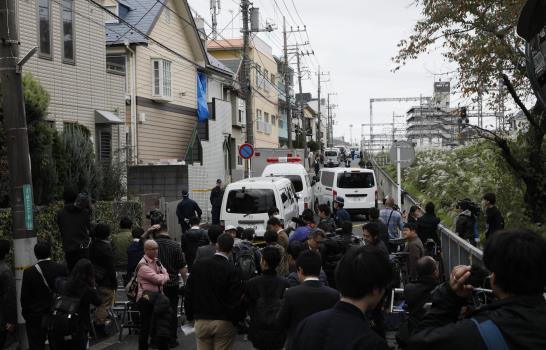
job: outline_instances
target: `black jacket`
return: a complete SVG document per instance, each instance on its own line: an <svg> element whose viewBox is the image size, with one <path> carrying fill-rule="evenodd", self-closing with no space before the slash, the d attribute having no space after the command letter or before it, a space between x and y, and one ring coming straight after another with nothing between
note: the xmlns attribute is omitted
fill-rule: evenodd
<svg viewBox="0 0 546 350"><path fill-rule="evenodd" d="M263 350L268 349L279 349L283 348L286 337L286 333L285 328L275 322L276 313L280 312L281 301L287 288L289 287L288 282L283 278L277 276L275 270L267 270L260 276L250 279L245 286L245 302L250 318L250 324L248 334L250 340L255 348Z"/></svg>
<svg viewBox="0 0 546 350"><path fill-rule="evenodd" d="M193 263L194 264L198 261L202 260L203 259L213 257L216 252L216 245L211 243L207 245L198 247L196 251L196 255L194 260Z"/></svg>
<svg viewBox="0 0 546 350"><path fill-rule="evenodd" d="M191 268L195 260L196 255L198 247L204 246L209 244L209 239L206 230L202 229L191 229L182 234L181 241L181 246L184 253L189 268Z"/></svg>
<svg viewBox="0 0 546 350"><path fill-rule="evenodd" d="M100 297L96 289L91 287L87 284L78 286L70 286L70 282L64 281L64 283L58 283L58 288L61 292L62 295L66 295L72 297L76 297L80 298L80 302L78 314L79 314L79 322L78 327L82 330L88 331L91 330L90 305L99 306L102 302Z"/></svg>
<svg viewBox="0 0 546 350"><path fill-rule="evenodd" d="M138 264L144 255L143 245L142 241L138 240L138 241L133 240L130 244L127 249L127 264L128 262L127 268L126 283L131 279Z"/></svg>
<svg viewBox="0 0 546 350"><path fill-rule="evenodd" d="M405 286L404 291L404 296L406 300L407 308L408 313L417 319L421 319L424 315L425 312L424 305L432 300L432 292L438 285L438 281L429 276L427 276L418 278L414 283L409 283Z"/></svg>
<svg viewBox="0 0 546 350"><path fill-rule="evenodd" d="M90 241L90 237L89 233L91 228L91 212L86 209L81 209L71 204L66 204L57 214L57 222L62 239L63 249L64 252L68 252L88 247Z"/></svg>
<svg viewBox="0 0 546 350"><path fill-rule="evenodd" d="M216 207L217 208L221 207L222 203L223 195L224 191L219 186L215 186L211 191L210 200L212 207Z"/></svg>
<svg viewBox="0 0 546 350"><path fill-rule="evenodd" d="M193 200L187 197L186 197L177 205L176 214L180 224L185 223L183 219L189 219L193 217L201 217L202 211L197 203Z"/></svg>
<svg viewBox="0 0 546 350"><path fill-rule="evenodd" d="M214 255L213 257L200 260L193 265L192 272L189 276L186 287L186 292L184 304L187 318L190 321L198 319L211 320L224 320L236 322L240 320L242 316L242 295L243 289L241 279L234 265L227 260L224 256Z"/></svg>
<svg viewBox="0 0 546 350"><path fill-rule="evenodd" d="M164 339L172 337L172 323L175 322L174 315L173 311L170 304L169 298L162 293L153 293L154 296L152 300L153 305L152 318L152 325L154 332L155 337Z"/></svg>
<svg viewBox="0 0 546 350"><path fill-rule="evenodd" d="M462 349L487 350L476 325L468 318L458 321L458 317L462 307L467 301L456 296L448 286L444 285L434 292L431 309L420 323L410 340L410 349L427 349L458 350ZM491 319L501 331L509 349L518 349L533 350L546 349L546 302L542 295L530 295L528 296L517 296L494 302L476 311L470 316L481 322Z"/></svg>
<svg viewBox="0 0 546 350"><path fill-rule="evenodd" d="M486 238L488 238L495 232L504 228L504 221L500 212L496 206L490 207L492 208L487 208L485 212L486 216Z"/></svg>
<svg viewBox="0 0 546 350"><path fill-rule="evenodd" d="M49 313L52 305L53 295L56 285L56 281L59 277L63 277L67 276L67 270L65 266L50 260L45 260L38 263L46 280L49 287L47 287L35 266L25 269L23 273L21 292L21 299L22 315L27 321L31 319L38 319Z"/></svg>
<svg viewBox="0 0 546 350"><path fill-rule="evenodd" d="M345 235L337 235L337 234L322 241L321 252L323 268L328 278L328 285L335 289L335 278L334 274L338 263L349 248L351 244L352 240L352 236L344 234Z"/></svg>
<svg viewBox="0 0 546 350"><path fill-rule="evenodd" d="M458 235L462 238L466 240L473 241L474 239L474 231L476 219L472 214L470 210L465 210L458 215L456 221L456 226L455 230Z"/></svg>
<svg viewBox="0 0 546 350"><path fill-rule="evenodd" d="M90 247L90 259L95 269L100 269L104 271L104 278L99 278L96 271L96 279L97 286L113 289L117 289L117 282L114 264L114 252L110 242L102 240L94 239L93 240Z"/></svg>
<svg viewBox="0 0 546 350"><path fill-rule="evenodd" d="M384 242L387 247L389 243L388 227L387 226L382 220L378 219L376 220L370 220L370 223L376 223L379 227L379 239L380 239Z"/></svg>
<svg viewBox="0 0 546 350"><path fill-rule="evenodd" d="M317 226L317 228L318 228L326 232L327 233L335 233L336 227L334 219L330 218L324 218L326 219L321 219Z"/></svg>
<svg viewBox="0 0 546 350"><path fill-rule="evenodd" d="M329 287L322 286L321 281L304 281L301 285L294 287L288 289L285 294L285 299L278 317L279 324L284 326L288 332L288 336L287 349L291 349L291 344L299 324L303 320L309 316L321 311L331 308L339 299L339 294L336 290Z"/></svg>
<svg viewBox="0 0 546 350"><path fill-rule="evenodd" d="M15 282L14 276L12 271L5 261L0 261L0 327L5 326L6 323L17 324L17 300Z"/></svg>
<svg viewBox="0 0 546 350"><path fill-rule="evenodd" d="M433 215L427 213L420 217L417 221L417 233L423 244L427 244L426 243L428 239L433 239L439 247L440 242L437 231L439 223L440 223L440 219Z"/></svg>
<svg viewBox="0 0 546 350"><path fill-rule="evenodd" d="M292 349L297 350L306 350L310 349L317 350L328 350L332 349L341 350L388 350L389 348L385 340L371 329L369 321L361 310L350 304L343 302L338 302L333 308L318 313L309 317L302 322L295 336Z"/></svg>

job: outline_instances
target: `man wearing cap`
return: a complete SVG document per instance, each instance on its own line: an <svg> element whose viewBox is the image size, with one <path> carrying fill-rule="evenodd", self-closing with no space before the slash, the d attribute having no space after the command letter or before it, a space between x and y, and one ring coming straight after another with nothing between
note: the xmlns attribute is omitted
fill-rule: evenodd
<svg viewBox="0 0 546 350"><path fill-rule="evenodd" d="M188 190L182 190L182 195L183 199L179 203L177 207L176 214L178 218L180 226L181 224L182 233L184 233L190 229L189 220L194 217L202 217L202 211L197 203L193 200L189 198Z"/></svg>
<svg viewBox="0 0 546 350"><path fill-rule="evenodd" d="M223 196L222 181L221 179L217 179L215 187L211 190L210 201L212 208L211 212L212 218L212 225L220 225L220 214Z"/></svg>
<svg viewBox="0 0 546 350"><path fill-rule="evenodd" d="M341 224L346 221L351 221L351 218L349 213L344 208L344 198L342 197L336 197L335 201L334 199L335 219L336 225L341 228Z"/></svg>

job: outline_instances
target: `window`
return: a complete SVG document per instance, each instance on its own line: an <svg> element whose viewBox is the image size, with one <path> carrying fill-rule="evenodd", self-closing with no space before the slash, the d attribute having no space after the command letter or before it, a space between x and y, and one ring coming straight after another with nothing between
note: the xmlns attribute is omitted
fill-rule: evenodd
<svg viewBox="0 0 546 350"><path fill-rule="evenodd" d="M244 214L267 213L270 208L277 206L273 190L269 189L238 189L229 191L226 207L227 213Z"/></svg>
<svg viewBox="0 0 546 350"><path fill-rule="evenodd" d="M119 10L117 5L112 5L114 6L105 6L105 8L109 11L113 13L117 16L119 16ZM115 17L107 13L105 23L119 23L119 20Z"/></svg>
<svg viewBox="0 0 546 350"><path fill-rule="evenodd" d="M280 119L279 119L278 123L278 127L282 129L286 128L285 127L284 124L284 120Z"/></svg>
<svg viewBox="0 0 546 350"><path fill-rule="evenodd" d="M264 121L265 123L269 123L269 113L265 112L264 115Z"/></svg>
<svg viewBox="0 0 546 350"><path fill-rule="evenodd" d="M98 151L99 158L99 162L103 165L107 165L111 163L112 157L112 135L111 130L99 130L98 140L99 152Z"/></svg>
<svg viewBox="0 0 546 350"><path fill-rule="evenodd" d="M238 122L241 123L243 122L243 115L244 111L239 109L238 112Z"/></svg>
<svg viewBox="0 0 546 350"><path fill-rule="evenodd" d="M50 59L52 54L51 39L51 7L50 0L38 0L39 24L39 54L44 57L49 57Z"/></svg>
<svg viewBox="0 0 546 350"><path fill-rule="evenodd" d="M106 58L106 69L108 73L111 73L121 75L126 75L126 56L124 55L107 55Z"/></svg>
<svg viewBox="0 0 546 350"><path fill-rule="evenodd" d="M270 80L272 85L275 86L276 86L276 82L275 81L276 77L272 72Z"/></svg>
<svg viewBox="0 0 546 350"><path fill-rule="evenodd" d="M152 59L153 65L153 96L168 99L172 98L171 79L171 62L166 60L160 59Z"/></svg>
<svg viewBox="0 0 546 350"><path fill-rule="evenodd" d="M271 117L271 124L274 126L276 126L276 118L273 114Z"/></svg>
<svg viewBox="0 0 546 350"><path fill-rule="evenodd" d="M243 164L243 157L242 159L239 155L237 158L237 164L238 166L242 166Z"/></svg>
<svg viewBox="0 0 546 350"><path fill-rule="evenodd" d="M296 192L300 192L303 191L303 181L301 176L299 175L275 175L275 177L280 177L289 179L294 187L294 188Z"/></svg>
<svg viewBox="0 0 546 350"><path fill-rule="evenodd" d="M264 69L263 80L263 89L267 91L269 91L269 82L267 81L269 78L269 71L266 69Z"/></svg>
<svg viewBox="0 0 546 350"><path fill-rule="evenodd" d="M258 88L261 86L262 77L261 66L257 65L256 68L256 84Z"/></svg>
<svg viewBox="0 0 546 350"><path fill-rule="evenodd" d="M62 35L63 41L62 48L63 62L71 63L75 63L74 36L74 14L73 10L74 6L74 0L63 0L62 21L63 19L62 28Z"/></svg>
<svg viewBox="0 0 546 350"><path fill-rule="evenodd" d="M369 173L355 172L345 172L339 174L337 182L339 188L372 188L374 185L374 178L373 174Z"/></svg>
<svg viewBox="0 0 546 350"><path fill-rule="evenodd" d="M327 171L323 171L321 177L321 184L328 187L332 187L334 182L334 173L332 172Z"/></svg>

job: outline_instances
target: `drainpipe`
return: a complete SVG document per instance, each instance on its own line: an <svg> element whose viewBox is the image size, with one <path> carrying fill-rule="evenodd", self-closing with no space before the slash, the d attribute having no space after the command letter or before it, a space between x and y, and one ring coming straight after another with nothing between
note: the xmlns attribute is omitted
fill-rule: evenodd
<svg viewBox="0 0 546 350"><path fill-rule="evenodd" d="M131 107L130 111L131 117L131 129L130 134L131 138L131 162L136 165L138 162L138 154L137 131L137 124L136 91L136 52L132 49L130 47L128 40L124 42L127 49L131 54L131 59L129 60L131 68L130 91Z"/></svg>

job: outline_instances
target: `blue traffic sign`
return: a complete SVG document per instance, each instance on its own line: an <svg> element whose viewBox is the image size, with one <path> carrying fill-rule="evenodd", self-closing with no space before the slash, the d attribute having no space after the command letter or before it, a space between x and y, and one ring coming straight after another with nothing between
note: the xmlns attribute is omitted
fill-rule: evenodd
<svg viewBox="0 0 546 350"><path fill-rule="evenodd" d="M239 149L239 155L244 159L250 159L253 157L254 153L254 149L252 145L247 143L246 144L242 144Z"/></svg>

